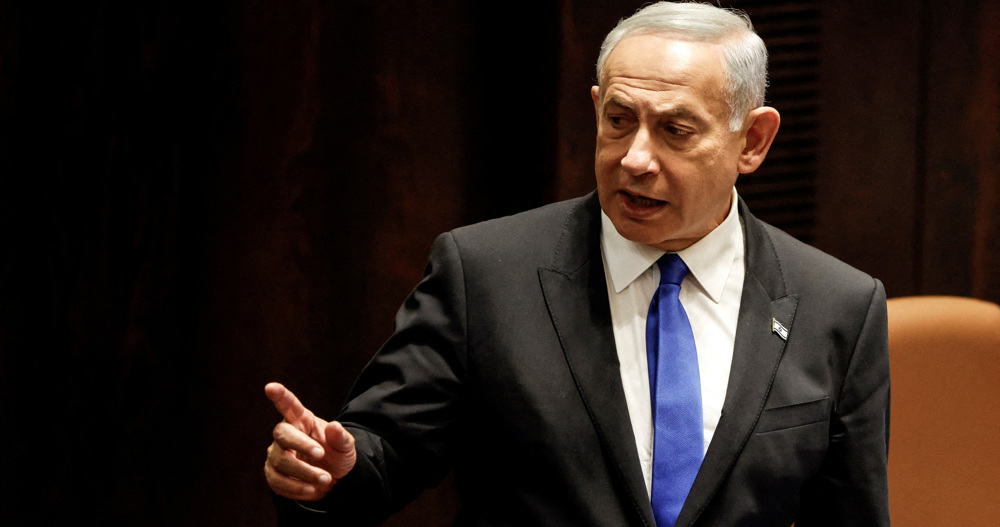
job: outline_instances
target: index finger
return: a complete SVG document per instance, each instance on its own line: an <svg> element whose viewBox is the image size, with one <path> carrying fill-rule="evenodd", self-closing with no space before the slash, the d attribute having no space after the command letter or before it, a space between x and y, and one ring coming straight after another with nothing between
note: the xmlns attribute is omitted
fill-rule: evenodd
<svg viewBox="0 0 1000 527"><path fill-rule="evenodd" d="M281 384L276 382L270 382L265 387L265 393L285 419L286 421L295 423L307 410L293 393Z"/></svg>

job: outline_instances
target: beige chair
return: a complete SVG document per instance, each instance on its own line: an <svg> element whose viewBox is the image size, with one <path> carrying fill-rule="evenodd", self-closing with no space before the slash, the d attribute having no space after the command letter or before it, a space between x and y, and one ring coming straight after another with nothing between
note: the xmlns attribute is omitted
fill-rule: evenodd
<svg viewBox="0 0 1000 527"><path fill-rule="evenodd" d="M968 298L924 296L889 299L888 307L891 389L891 407L889 465L890 508L893 526L967 527L1000 525L1000 305Z"/></svg>

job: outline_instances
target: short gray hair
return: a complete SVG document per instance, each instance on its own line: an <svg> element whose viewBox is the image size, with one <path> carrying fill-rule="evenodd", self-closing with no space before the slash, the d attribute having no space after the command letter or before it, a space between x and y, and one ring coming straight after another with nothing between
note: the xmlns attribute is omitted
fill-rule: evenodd
<svg viewBox="0 0 1000 527"><path fill-rule="evenodd" d="M661 34L683 40L721 44L726 74L725 92L730 109L729 126L732 131L738 131L742 126L747 113L763 105L767 83L767 52L764 43L754 31L750 19L744 12L716 7L709 4L657 2L639 10L631 17L620 20L618 24L607 36L602 44L597 63L598 86L602 85L605 64L612 50L626 37L647 34Z"/></svg>

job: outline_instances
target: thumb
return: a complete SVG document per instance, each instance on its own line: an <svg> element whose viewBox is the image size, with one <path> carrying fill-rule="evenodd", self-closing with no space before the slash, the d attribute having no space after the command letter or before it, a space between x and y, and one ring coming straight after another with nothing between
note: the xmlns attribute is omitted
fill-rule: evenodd
<svg viewBox="0 0 1000 527"><path fill-rule="evenodd" d="M326 447L326 459L329 464L329 470L333 478L338 480L343 478L353 469L357 457L354 437L338 422L334 421L326 424L324 432Z"/></svg>

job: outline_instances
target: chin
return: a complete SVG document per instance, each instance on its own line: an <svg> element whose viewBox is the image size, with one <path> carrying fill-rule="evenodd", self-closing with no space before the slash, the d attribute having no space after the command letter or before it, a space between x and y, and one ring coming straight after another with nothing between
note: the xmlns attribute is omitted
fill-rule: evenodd
<svg viewBox="0 0 1000 527"><path fill-rule="evenodd" d="M634 222L626 221L625 225L620 227L616 226L619 233L625 238L633 242L648 245L656 245L661 243L666 238L647 226L639 225Z"/></svg>

